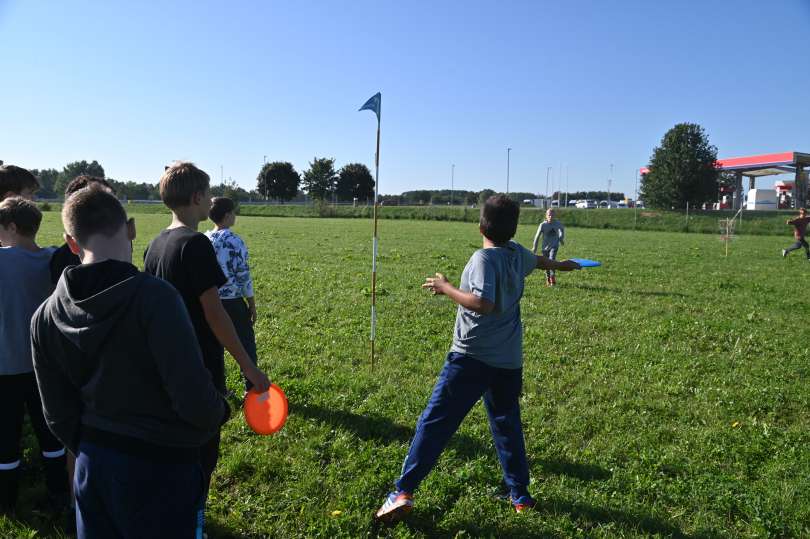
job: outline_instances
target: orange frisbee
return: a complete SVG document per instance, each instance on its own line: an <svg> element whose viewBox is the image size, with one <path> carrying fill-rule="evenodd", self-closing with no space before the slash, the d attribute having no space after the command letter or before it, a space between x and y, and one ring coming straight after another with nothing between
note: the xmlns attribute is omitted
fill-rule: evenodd
<svg viewBox="0 0 810 539"><path fill-rule="evenodd" d="M267 392L260 393L253 389L247 392L244 399L244 413L247 424L256 434L265 435L272 434L280 430L286 422L288 414L288 404L286 396L279 386L272 383Z"/></svg>

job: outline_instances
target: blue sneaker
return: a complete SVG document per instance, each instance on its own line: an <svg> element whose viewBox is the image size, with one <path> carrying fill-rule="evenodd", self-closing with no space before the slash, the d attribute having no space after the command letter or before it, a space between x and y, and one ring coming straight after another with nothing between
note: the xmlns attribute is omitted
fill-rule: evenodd
<svg viewBox="0 0 810 539"><path fill-rule="evenodd" d="M388 494L384 503L374 516L376 520L389 524L395 523L402 519L410 513L414 504L412 494L402 491L395 491Z"/></svg>
<svg viewBox="0 0 810 539"><path fill-rule="evenodd" d="M529 511L535 508L536 504L536 500L529 495L525 495L520 497L516 499L512 498L511 502L516 512L519 513Z"/></svg>

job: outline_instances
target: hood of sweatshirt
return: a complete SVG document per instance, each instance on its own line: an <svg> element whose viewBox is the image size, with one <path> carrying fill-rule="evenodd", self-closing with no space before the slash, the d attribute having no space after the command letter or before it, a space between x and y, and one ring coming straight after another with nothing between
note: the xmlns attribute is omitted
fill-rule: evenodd
<svg viewBox="0 0 810 539"><path fill-rule="evenodd" d="M65 271L55 289L50 307L50 314L59 332L84 353L92 355L98 352L104 344L107 336L126 314L136 295L142 281L143 276L133 264L114 260L76 266Z"/></svg>

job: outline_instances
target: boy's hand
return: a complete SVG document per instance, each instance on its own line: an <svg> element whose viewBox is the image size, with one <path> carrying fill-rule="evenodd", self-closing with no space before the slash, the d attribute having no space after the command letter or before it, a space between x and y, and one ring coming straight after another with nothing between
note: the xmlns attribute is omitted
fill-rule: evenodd
<svg viewBox="0 0 810 539"><path fill-rule="evenodd" d="M581 269L581 265L572 260L566 260L559 263L560 265L559 269L565 271L577 270Z"/></svg>
<svg viewBox="0 0 810 539"><path fill-rule="evenodd" d="M252 325L256 325L255 324L257 320L257 310L255 304L251 305L250 304L248 308L249 312L249 317Z"/></svg>
<svg viewBox="0 0 810 539"><path fill-rule="evenodd" d="M437 272L434 278L427 277L425 282L422 286L422 288L428 289L435 295L440 295L445 293L445 288L451 284L443 274Z"/></svg>
<svg viewBox="0 0 810 539"><path fill-rule="evenodd" d="M262 371L255 367L252 366L244 372L245 377L253 384L253 388L260 393L266 392L270 388L271 383L268 377Z"/></svg>

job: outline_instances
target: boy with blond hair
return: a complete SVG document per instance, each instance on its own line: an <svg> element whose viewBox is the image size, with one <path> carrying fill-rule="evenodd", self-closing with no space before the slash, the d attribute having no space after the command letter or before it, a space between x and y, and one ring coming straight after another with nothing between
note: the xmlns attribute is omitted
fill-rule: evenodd
<svg viewBox="0 0 810 539"><path fill-rule="evenodd" d="M53 249L38 247L36 237L43 215L33 203L21 197L10 197L0 202L0 276L0 386L0 513L13 510L17 501L21 458L20 446L24 416L26 409L39 445L45 470L46 484L53 509L59 511L66 508L68 501L68 480L65 449L49 430L43 416L42 406L33 370L29 323L36 309L54 290L49 278L48 265Z"/></svg>
<svg viewBox="0 0 810 539"><path fill-rule="evenodd" d="M542 237L541 250L541 254L545 257L551 260L556 260L558 250L561 245L564 245L565 233L565 229L561 222L555 219L555 209L549 208L546 212L545 220L539 225L533 241L532 252L536 255L539 241ZM556 276L553 270L548 269L546 273L547 286L556 286Z"/></svg>
<svg viewBox="0 0 810 539"><path fill-rule="evenodd" d="M209 175L190 162L178 162L166 167L159 183L160 197L172 213L172 223L150 242L144 256L145 272L170 282L180 293L191 317L206 366L211 373L216 388L222 392L226 391L223 347L229 351L239 365L246 379L261 393L268 390L270 382L266 375L255 365L242 344L232 322L219 297L219 288L228 282L221 269L212 245L208 238L198 231L199 223L207 219L211 203ZM201 463L208 485L218 460L220 437L218 432L201 450Z"/></svg>

